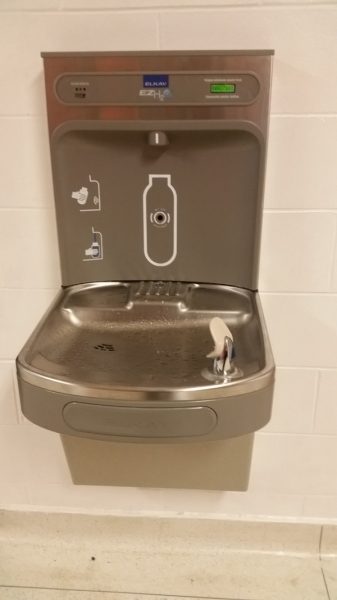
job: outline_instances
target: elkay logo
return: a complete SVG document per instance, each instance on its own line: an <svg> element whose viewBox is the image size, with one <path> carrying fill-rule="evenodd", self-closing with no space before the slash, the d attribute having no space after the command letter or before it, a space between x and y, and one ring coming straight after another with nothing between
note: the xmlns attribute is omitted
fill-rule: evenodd
<svg viewBox="0 0 337 600"><path fill-rule="evenodd" d="M148 89L141 89L139 92L139 96L146 97L150 99L156 100L163 101L171 97L171 92L168 88L162 89L156 89L150 88Z"/></svg>
<svg viewBox="0 0 337 600"><path fill-rule="evenodd" d="M169 84L169 76L167 75L156 74L153 74L149 75L143 75L143 88L168 88Z"/></svg>

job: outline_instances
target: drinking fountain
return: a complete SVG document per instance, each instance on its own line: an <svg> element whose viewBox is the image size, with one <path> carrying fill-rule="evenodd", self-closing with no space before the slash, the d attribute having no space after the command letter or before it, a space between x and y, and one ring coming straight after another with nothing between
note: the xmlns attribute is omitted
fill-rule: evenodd
<svg viewBox="0 0 337 600"><path fill-rule="evenodd" d="M50 143L63 288L17 357L17 373L23 414L35 424L60 433L74 482L121 485L151 485L221 489L246 489L254 433L268 422L271 412L274 378L274 364L257 290L263 192L269 112L272 50L243 51L43 53ZM243 477L226 477L226 471L236 471L236 461L244 453Z"/></svg>

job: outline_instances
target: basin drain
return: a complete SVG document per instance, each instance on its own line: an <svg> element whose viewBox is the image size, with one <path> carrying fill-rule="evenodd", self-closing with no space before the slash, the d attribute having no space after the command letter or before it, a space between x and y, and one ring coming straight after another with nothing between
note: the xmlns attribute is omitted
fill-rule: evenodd
<svg viewBox="0 0 337 600"><path fill-rule="evenodd" d="M103 351L107 351L111 352L115 350L114 346L112 344L102 343L103 344L98 344L94 346L94 349L97 350Z"/></svg>

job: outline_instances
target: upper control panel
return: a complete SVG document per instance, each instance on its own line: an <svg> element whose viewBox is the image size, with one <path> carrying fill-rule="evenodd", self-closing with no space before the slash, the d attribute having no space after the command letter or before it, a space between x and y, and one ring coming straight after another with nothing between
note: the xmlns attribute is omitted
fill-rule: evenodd
<svg viewBox="0 0 337 600"><path fill-rule="evenodd" d="M55 82L55 92L61 102L74 105L117 105L121 106L140 105L151 105L161 103L172 105L225 105L238 104L245 105L254 102L259 92L260 85L257 74L220 72L216 73L181 73L177 72L155 73L98 73L81 73L62 74Z"/></svg>
<svg viewBox="0 0 337 600"><path fill-rule="evenodd" d="M216 283L256 289L257 280L271 72L272 51L258 51L53 53L43 54L52 164L63 285L97 281L141 280Z"/></svg>
<svg viewBox="0 0 337 600"><path fill-rule="evenodd" d="M267 116L269 108L269 93L273 50L248 50L222 51L209 51L77 52L52 52L42 53L44 61L49 128L51 135L61 125L69 121L112 122L130 120L170 120L189 121L209 120L244 121L254 123L263 135L267 134Z"/></svg>

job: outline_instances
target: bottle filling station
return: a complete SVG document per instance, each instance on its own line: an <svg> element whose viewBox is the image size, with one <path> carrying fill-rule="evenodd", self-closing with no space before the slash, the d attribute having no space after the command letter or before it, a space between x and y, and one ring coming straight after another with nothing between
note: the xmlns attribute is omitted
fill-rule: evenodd
<svg viewBox="0 0 337 600"><path fill-rule="evenodd" d="M274 375L274 365L257 291L261 221L268 124L272 51L45 53L44 61L49 131L63 288L18 356L17 366L22 412L35 424L60 433L75 483L240 489L247 488L253 433L268 422L271 412Z"/></svg>

